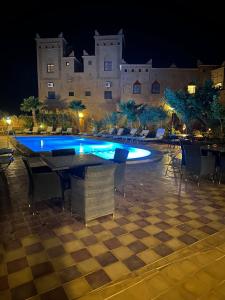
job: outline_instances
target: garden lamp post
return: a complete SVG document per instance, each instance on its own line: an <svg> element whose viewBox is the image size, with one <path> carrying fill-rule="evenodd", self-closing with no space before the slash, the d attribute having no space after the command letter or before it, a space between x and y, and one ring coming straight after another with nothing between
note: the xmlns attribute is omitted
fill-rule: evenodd
<svg viewBox="0 0 225 300"><path fill-rule="evenodd" d="M6 118L7 128L7 147L9 147L9 132L10 126L12 121L10 117L8 117Z"/></svg>

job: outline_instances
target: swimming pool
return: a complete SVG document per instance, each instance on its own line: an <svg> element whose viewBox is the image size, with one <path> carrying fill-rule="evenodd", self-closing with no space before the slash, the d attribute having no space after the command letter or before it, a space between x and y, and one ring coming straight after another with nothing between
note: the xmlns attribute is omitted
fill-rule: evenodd
<svg viewBox="0 0 225 300"><path fill-rule="evenodd" d="M111 159L114 157L114 153L116 148L120 148L129 150L128 160L146 157L152 154L149 150L133 147L129 145L113 142L96 140L88 138L79 137L73 136L35 136L29 137L19 136L21 137L16 137L16 141L28 148L34 152L44 152L53 150L58 149L63 149L74 148L77 154L89 154L91 153L105 159Z"/></svg>

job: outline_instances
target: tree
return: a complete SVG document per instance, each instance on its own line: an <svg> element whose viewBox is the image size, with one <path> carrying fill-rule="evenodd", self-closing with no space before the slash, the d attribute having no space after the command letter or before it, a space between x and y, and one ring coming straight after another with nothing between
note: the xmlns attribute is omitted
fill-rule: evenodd
<svg viewBox="0 0 225 300"><path fill-rule="evenodd" d="M167 115L167 114L163 108L161 107L146 106L144 110L143 110L139 116L139 118L140 122L143 127L147 127L148 125L152 123L154 124L166 119Z"/></svg>
<svg viewBox="0 0 225 300"><path fill-rule="evenodd" d="M220 131L222 137L223 135L225 123L225 109L224 105L221 104L218 98L219 97L214 97L214 99L211 105L211 114L212 118L218 121L220 125Z"/></svg>
<svg viewBox="0 0 225 300"><path fill-rule="evenodd" d="M33 123L35 127L37 124L36 115L36 111L40 109L42 105L37 97L31 96L30 97L23 99L23 101L20 106L21 111L28 112L32 112Z"/></svg>
<svg viewBox="0 0 225 300"><path fill-rule="evenodd" d="M119 119L118 114L117 112L113 112L108 114L107 115L104 119L104 121L107 125L108 124L113 127L117 126Z"/></svg>
<svg viewBox="0 0 225 300"><path fill-rule="evenodd" d="M76 122L78 130L79 128L80 130L79 114L81 112L85 109L86 109L86 107L82 102L81 100L73 100L72 102L71 100L69 107L75 114Z"/></svg>
<svg viewBox="0 0 225 300"><path fill-rule="evenodd" d="M186 125L188 130L191 130L191 125L194 120L197 120L206 127L209 119L211 119L212 109L211 111L211 106L215 98L219 98L219 93L218 89L214 87L212 81L206 80L203 86L197 88L196 92L193 94L189 94L187 90L182 90L174 91L170 89L166 89L164 94L167 103L174 111L177 115Z"/></svg>
<svg viewBox="0 0 225 300"><path fill-rule="evenodd" d="M136 104L134 100L130 100L127 102L122 102L119 104L120 112L122 115L126 116L127 119L130 127L132 127L134 122L138 120L139 120L138 117L142 112L144 109L146 105L144 104Z"/></svg>

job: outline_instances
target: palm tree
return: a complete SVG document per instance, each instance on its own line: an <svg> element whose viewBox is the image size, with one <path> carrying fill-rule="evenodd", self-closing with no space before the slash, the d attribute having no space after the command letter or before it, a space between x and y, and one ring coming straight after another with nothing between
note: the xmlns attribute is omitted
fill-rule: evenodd
<svg viewBox="0 0 225 300"><path fill-rule="evenodd" d="M85 109L86 109L86 107L83 103L82 105L82 101L80 100L74 100L70 102L69 108L73 111L74 111L76 119L77 126L78 130L80 129L79 118L79 113Z"/></svg>
<svg viewBox="0 0 225 300"><path fill-rule="evenodd" d="M145 104L136 104L134 100L129 100L126 102L121 102L119 105L120 111L122 115L126 116L127 119L130 127L134 126L133 125L133 122L137 121L138 119L139 114L145 109Z"/></svg>
<svg viewBox="0 0 225 300"><path fill-rule="evenodd" d="M23 99L23 101L20 106L21 111L28 112L32 112L33 123L35 127L37 124L36 115L36 111L40 109L42 105L41 104L38 98L33 96L30 96L30 97Z"/></svg>

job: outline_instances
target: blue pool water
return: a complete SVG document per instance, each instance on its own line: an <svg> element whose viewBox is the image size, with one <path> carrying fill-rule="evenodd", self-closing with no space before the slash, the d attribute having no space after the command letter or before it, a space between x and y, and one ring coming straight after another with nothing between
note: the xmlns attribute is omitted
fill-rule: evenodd
<svg viewBox="0 0 225 300"><path fill-rule="evenodd" d="M151 155L151 152L147 150L129 146L129 145L114 142L102 141L86 138L77 137L71 136L45 136L47 137L39 136L33 137L16 137L17 141L34 152L41 152L50 151L56 149L63 149L74 148L77 154L89 154L91 153L105 159L111 159L114 157L114 153L116 148L121 148L129 150L129 154L128 159L132 159L145 157Z"/></svg>

